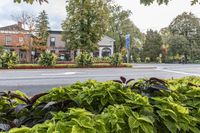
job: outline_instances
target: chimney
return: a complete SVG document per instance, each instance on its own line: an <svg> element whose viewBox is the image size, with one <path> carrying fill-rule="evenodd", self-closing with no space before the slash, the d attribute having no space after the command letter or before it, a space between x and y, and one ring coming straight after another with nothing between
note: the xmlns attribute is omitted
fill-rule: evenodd
<svg viewBox="0 0 200 133"><path fill-rule="evenodd" d="M17 24L19 28L22 28L22 22L18 21L18 24Z"/></svg>

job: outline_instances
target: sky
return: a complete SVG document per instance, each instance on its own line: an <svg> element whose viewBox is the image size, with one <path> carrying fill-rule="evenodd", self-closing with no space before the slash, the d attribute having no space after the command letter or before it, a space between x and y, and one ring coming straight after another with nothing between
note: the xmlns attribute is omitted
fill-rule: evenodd
<svg viewBox="0 0 200 133"><path fill-rule="evenodd" d="M140 4L140 0L114 0L125 9L128 9L132 11L131 19L139 29L143 32L147 31L148 29L159 30L164 27L167 27L170 23L177 15L181 14L185 11L194 13L196 16L200 18L200 5L191 6L190 4L190 0L173 0L167 5L159 5L155 3L150 6L145 6ZM14 15L18 15L22 12L28 12L37 16L40 11L44 10L47 12L49 19L51 30L61 30L61 24L63 20L65 20L66 16L65 1L67 0L49 0L49 4L43 3L45 4L39 5L37 2L32 5L27 4L23 3L19 4L13 3L13 0L1 0L0 5L0 27L5 26L16 23L12 18L11 16Z"/></svg>

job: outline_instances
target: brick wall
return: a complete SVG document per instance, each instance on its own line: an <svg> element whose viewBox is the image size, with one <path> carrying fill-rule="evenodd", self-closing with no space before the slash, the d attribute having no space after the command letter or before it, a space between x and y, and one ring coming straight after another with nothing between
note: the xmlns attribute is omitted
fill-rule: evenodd
<svg viewBox="0 0 200 133"><path fill-rule="evenodd" d="M29 56L31 56L28 47L29 49L29 47L31 40L31 36L30 34L14 33L0 33L0 45L2 45L6 48L13 50L17 53L20 54L20 51L25 51L23 50L27 51L22 53L26 53L25 54L24 58L20 58L20 61L26 62L30 62L31 57ZM6 43L6 37L9 37L11 40L10 41Z"/></svg>

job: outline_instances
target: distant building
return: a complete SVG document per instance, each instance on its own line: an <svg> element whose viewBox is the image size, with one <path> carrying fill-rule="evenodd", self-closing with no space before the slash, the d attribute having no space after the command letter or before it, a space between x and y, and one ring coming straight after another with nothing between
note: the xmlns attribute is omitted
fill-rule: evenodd
<svg viewBox="0 0 200 133"><path fill-rule="evenodd" d="M22 28L22 23L18 22L18 24L11 25L3 27L0 27L0 45L3 45L5 49L11 51L15 51L19 56L20 63L21 62L30 62L31 58L31 55L29 50L31 39L31 34L26 30Z"/></svg>
<svg viewBox="0 0 200 133"><path fill-rule="evenodd" d="M49 31L49 35L47 45L49 49L50 50L58 55L60 59L69 60L73 59L73 58L76 53L73 52L75 51L71 51L67 49L66 49L64 40L63 42L62 39L62 31ZM112 56L114 52L114 44L115 40L107 36L104 36L100 42L98 43L99 45L99 49L92 54L96 57L100 57Z"/></svg>

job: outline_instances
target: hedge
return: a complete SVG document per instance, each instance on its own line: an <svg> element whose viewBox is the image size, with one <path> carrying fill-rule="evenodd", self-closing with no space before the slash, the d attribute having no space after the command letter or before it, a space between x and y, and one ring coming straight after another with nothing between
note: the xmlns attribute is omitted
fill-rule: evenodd
<svg viewBox="0 0 200 133"><path fill-rule="evenodd" d="M99 82L92 80L87 81L82 83L78 82L69 86L57 88L54 88L46 93L36 95L30 98L21 92L0 92L0 131L7 131L10 133L200 133L200 77L189 77L178 79L162 80L157 78L143 79L136 81L122 77L120 77L120 80L116 80L104 82Z"/></svg>

